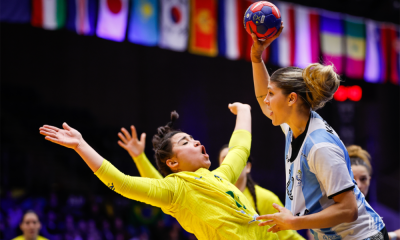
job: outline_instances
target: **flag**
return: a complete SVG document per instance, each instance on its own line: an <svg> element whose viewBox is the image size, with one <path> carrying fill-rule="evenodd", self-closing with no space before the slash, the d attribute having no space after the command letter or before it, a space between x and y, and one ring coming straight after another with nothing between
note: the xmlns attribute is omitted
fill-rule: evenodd
<svg viewBox="0 0 400 240"><path fill-rule="evenodd" d="M244 38L247 34L244 29L243 22L243 15L245 11L242 7L242 1L238 0L220 0L218 8L219 12L218 41L218 45L219 55L223 56L229 59L234 60L241 58L243 55L243 48Z"/></svg>
<svg viewBox="0 0 400 240"><path fill-rule="evenodd" d="M96 32L99 37L110 40L117 41L122 41L125 39L125 35L127 23L128 15L128 0L100 0L98 20Z"/></svg>
<svg viewBox="0 0 400 240"><path fill-rule="evenodd" d="M21 23L29 23L31 19L31 0L0 0L0 22Z"/></svg>
<svg viewBox="0 0 400 240"><path fill-rule="evenodd" d="M345 72L347 76L351 78L362 79L364 74L365 56L366 47L365 42L365 24L363 19L347 16L345 20L346 44L346 61Z"/></svg>
<svg viewBox="0 0 400 240"><path fill-rule="evenodd" d="M59 29L64 26L66 17L66 5L65 0L32 0L32 15L31 24L36 27L41 27L48 30L54 30Z"/></svg>
<svg viewBox="0 0 400 240"><path fill-rule="evenodd" d="M295 11L295 58L294 65L298 67L303 68L307 67L309 64L319 62L320 50L319 27L319 16L316 10L311 8L300 6L296 6Z"/></svg>
<svg viewBox="0 0 400 240"><path fill-rule="evenodd" d="M217 9L216 0L191 0L191 22L190 31L189 52L202 55L209 56L217 56L217 30L216 19Z"/></svg>
<svg viewBox="0 0 400 240"><path fill-rule="evenodd" d="M168 49L176 51L185 51L187 48L188 36L189 14L189 0L161 0L161 24L159 45L161 48Z"/></svg>
<svg viewBox="0 0 400 240"><path fill-rule="evenodd" d="M277 2L275 5L277 6L281 14L281 18L283 22L285 27L281 34L271 45L271 63L278 66L284 67L293 66L295 61L295 14L294 10L293 5L283 2Z"/></svg>
<svg viewBox="0 0 400 240"><path fill-rule="evenodd" d="M400 26L397 26L393 24L392 23L389 27L388 31L389 35L388 37L389 57L389 78L390 82L394 84L399 85L400 71L399 64L400 64L399 60L400 54Z"/></svg>
<svg viewBox="0 0 400 240"><path fill-rule="evenodd" d="M95 31L95 25L97 9L97 0L68 0L67 4L68 8L68 12L66 26L67 29L75 32L81 35L94 35Z"/></svg>
<svg viewBox="0 0 400 240"><path fill-rule="evenodd" d="M131 4L131 10L129 26L128 33L128 39L130 42L147 46L154 46L158 44L159 38L158 4L158 0L133 0L133 4Z"/></svg>
<svg viewBox="0 0 400 240"><path fill-rule="evenodd" d="M368 82L374 83L385 82L387 79L387 48L386 44L387 44L386 28L384 24L371 20L366 20L366 55L365 64L364 79Z"/></svg>
<svg viewBox="0 0 400 240"><path fill-rule="evenodd" d="M327 11L322 11L322 14L320 16L320 32L321 46L323 62L326 64L333 64L338 74L342 74L344 71L343 59L344 51L344 37L343 39L344 32L344 28L341 14Z"/></svg>

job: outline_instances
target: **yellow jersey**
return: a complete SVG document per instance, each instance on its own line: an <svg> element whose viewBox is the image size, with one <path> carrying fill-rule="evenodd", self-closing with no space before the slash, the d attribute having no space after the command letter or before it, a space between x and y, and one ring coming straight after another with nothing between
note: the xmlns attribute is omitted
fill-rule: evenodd
<svg viewBox="0 0 400 240"><path fill-rule="evenodd" d="M257 198L257 202L258 210L260 215L272 214L278 212L272 205L274 202L281 206L285 206L281 202L279 198L272 192L257 185L256 184L255 189ZM148 159L144 153L143 153L133 159L136 165L141 176L144 177L159 179L163 179L162 175L155 168ZM305 240L297 231L291 230L286 230L284 231L279 231L277 234L280 240ZM253 198L247 186L243 193L249 201L252 207L255 209L255 203Z"/></svg>
<svg viewBox="0 0 400 240"><path fill-rule="evenodd" d="M255 185L255 191L257 199L257 204L258 210L260 215L273 214L279 212L271 204L275 203L283 207L284 207L279 198L272 192L257 185ZM280 240L305 240L301 235L296 232L298 231L291 230L287 230L283 231L276 232ZM243 193L249 201L253 208L255 209L255 203L253 198L247 186Z"/></svg>
<svg viewBox="0 0 400 240"><path fill-rule="evenodd" d="M25 240L24 236L22 235L19 236L11 240ZM39 236L35 239L38 240L48 240L48 239L41 236Z"/></svg>
<svg viewBox="0 0 400 240"><path fill-rule="evenodd" d="M182 172L171 174L163 179L154 179L142 177L131 177L122 173L105 159L101 166L94 174L111 189L128 198L140 201L161 208L165 213L175 217L185 230L196 235L197 239L225 239L229 240L250 239L279 239L275 233L267 232L269 227L259 227L256 219L258 215L247 198L234 184L237 180L245 166L250 153L251 139L251 133L245 130L236 130L232 136L229 145L231 149L220 167L213 171L201 168L194 172Z"/></svg>

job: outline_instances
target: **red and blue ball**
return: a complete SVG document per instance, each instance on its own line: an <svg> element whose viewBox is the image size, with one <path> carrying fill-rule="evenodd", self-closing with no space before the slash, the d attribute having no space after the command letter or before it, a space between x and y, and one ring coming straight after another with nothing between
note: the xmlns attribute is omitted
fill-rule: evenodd
<svg viewBox="0 0 400 240"><path fill-rule="evenodd" d="M253 3L249 6L245 13L244 18L244 26L247 32L250 34L253 32L256 34L259 40L265 40L272 37L279 31L281 24L281 15L279 9L273 4L267 1L261 1Z"/></svg>

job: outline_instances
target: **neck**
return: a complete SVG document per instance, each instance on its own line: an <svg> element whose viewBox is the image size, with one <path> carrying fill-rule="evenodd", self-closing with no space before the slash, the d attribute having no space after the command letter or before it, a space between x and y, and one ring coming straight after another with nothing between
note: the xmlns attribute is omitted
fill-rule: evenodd
<svg viewBox="0 0 400 240"><path fill-rule="evenodd" d="M287 123L290 127L293 132L293 137L296 138L305 131L307 124L308 121L310 117L310 110L306 110L308 111L299 111L292 115Z"/></svg>
<svg viewBox="0 0 400 240"><path fill-rule="evenodd" d="M37 236L25 236L24 234L24 239L27 240L36 240L37 238Z"/></svg>
<svg viewBox="0 0 400 240"><path fill-rule="evenodd" d="M239 178L235 185L241 192L244 192L245 189L247 184L247 177L246 177L242 179Z"/></svg>

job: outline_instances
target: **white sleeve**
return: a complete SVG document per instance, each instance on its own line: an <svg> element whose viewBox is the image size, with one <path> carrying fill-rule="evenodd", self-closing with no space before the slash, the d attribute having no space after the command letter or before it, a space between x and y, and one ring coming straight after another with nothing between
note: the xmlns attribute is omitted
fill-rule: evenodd
<svg viewBox="0 0 400 240"><path fill-rule="evenodd" d="M326 194L329 199L341 193L354 188L355 186L352 180L346 165L344 153L337 145L330 143L320 143L313 146L309 154L308 162L310 169L310 171L314 173L325 190Z"/></svg>
<svg viewBox="0 0 400 240"><path fill-rule="evenodd" d="M285 135L286 136L288 132L289 128L289 125L285 123L281 124L280 126Z"/></svg>

